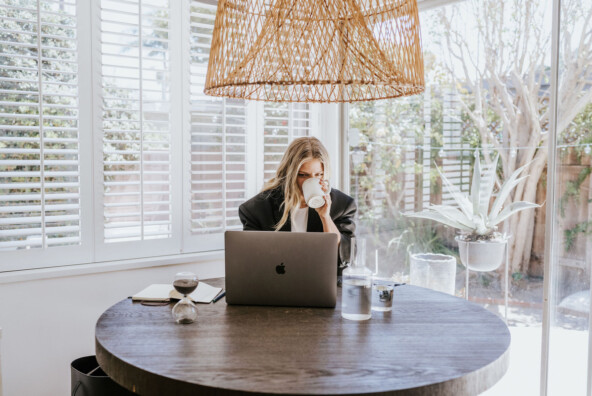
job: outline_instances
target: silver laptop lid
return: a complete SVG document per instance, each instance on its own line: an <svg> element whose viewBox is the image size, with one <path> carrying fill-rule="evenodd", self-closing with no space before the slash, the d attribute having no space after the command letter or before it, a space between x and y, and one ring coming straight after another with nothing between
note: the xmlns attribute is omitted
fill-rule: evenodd
<svg viewBox="0 0 592 396"><path fill-rule="evenodd" d="M228 304L328 307L334 307L336 303L337 283L337 257L338 251L336 234L315 232L307 233L301 232L237 231L225 231L225 262L226 300Z"/></svg>

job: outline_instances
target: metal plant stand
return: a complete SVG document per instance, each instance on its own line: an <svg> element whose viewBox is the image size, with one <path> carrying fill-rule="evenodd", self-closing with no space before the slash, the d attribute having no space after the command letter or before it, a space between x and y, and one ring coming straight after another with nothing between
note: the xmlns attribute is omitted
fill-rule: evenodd
<svg viewBox="0 0 592 396"><path fill-rule="evenodd" d="M508 236L505 242L504 261L505 261L504 268L505 268L504 273L504 318L507 326L508 312L508 302L509 280L508 272L509 268L509 254L508 241L509 237ZM468 300L469 298L469 257L468 250L470 245L468 242L465 246L465 257L467 258L467 262L465 265L466 270L465 279L465 299Z"/></svg>

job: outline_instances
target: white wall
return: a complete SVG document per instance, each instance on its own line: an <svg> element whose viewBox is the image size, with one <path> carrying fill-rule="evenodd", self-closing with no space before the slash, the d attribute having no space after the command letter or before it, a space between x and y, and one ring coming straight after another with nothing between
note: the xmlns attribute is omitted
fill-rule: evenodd
<svg viewBox="0 0 592 396"><path fill-rule="evenodd" d="M70 362L79 357L95 354L94 333L96 321L107 308L152 283L170 283L175 273L182 270L194 271L202 279L224 276L223 260L217 259L204 262L115 271L95 274L71 276L0 284L0 326L2 333L0 352L4 396L21 396L26 395L45 396L70 395Z"/></svg>

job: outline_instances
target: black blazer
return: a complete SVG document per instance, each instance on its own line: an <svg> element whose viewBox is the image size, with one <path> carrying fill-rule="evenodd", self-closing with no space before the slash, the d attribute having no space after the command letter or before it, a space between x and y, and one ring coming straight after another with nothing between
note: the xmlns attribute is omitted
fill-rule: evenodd
<svg viewBox="0 0 592 396"><path fill-rule="evenodd" d="M239 210L239 217L243 225L243 231L274 231L276 225L282 217L283 211L282 204L284 200L284 195L281 187L271 190L262 192L240 205ZM355 228L354 218L357 208L354 199L346 194L332 187L330 194L332 200L330 212L331 218L341 234L341 240L339 246L338 264L339 272L350 260L350 238L354 236ZM322 220L314 208L309 208L308 215L307 232L323 232ZM279 231L291 231L290 216Z"/></svg>

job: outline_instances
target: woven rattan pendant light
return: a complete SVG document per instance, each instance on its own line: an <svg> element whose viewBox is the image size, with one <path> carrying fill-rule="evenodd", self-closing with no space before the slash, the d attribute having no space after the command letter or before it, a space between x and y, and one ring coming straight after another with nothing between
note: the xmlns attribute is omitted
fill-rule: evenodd
<svg viewBox="0 0 592 396"><path fill-rule="evenodd" d="M280 102L350 102L391 98L419 93L424 90L424 77L418 13L416 0L218 0L218 5L204 92L208 95Z"/></svg>

